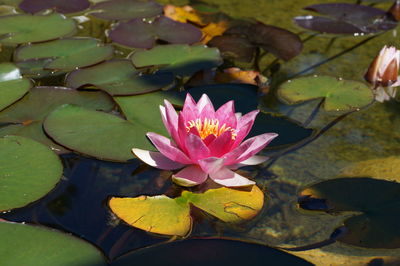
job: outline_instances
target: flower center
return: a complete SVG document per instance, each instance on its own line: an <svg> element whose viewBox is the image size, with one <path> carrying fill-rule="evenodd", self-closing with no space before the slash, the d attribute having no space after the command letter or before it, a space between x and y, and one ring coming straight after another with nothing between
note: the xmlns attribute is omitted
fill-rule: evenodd
<svg viewBox="0 0 400 266"><path fill-rule="evenodd" d="M205 139L207 137L212 134L216 137L220 136L222 134L227 131L230 131L232 140L236 138L237 134L235 129L228 127L224 123L221 127L218 119L212 119L204 118L203 122L201 119L191 120L187 122L187 124L186 129L188 133L191 129L191 128L196 127L198 131L201 138L201 139Z"/></svg>

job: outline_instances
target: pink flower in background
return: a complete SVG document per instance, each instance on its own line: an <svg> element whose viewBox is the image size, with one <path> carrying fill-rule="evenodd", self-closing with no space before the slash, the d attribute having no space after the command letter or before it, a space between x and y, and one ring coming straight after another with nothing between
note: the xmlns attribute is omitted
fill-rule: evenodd
<svg viewBox="0 0 400 266"><path fill-rule="evenodd" d="M209 177L218 184L231 187L252 185L254 182L232 171L242 166L259 164L267 160L267 157L255 155L272 141L278 135L274 133L267 133L250 138L242 142L252 128L255 118L259 111L255 110L242 116L239 113L235 114L233 101L227 102L216 111L207 95L203 94L200 100L196 103L188 93L182 111L178 114L170 103L165 99L165 106L160 106L161 113L164 124L172 140L152 132L147 133L148 137L159 152L154 152L133 148L132 152L141 160L154 167L166 170L183 169L173 175L174 182L183 186L193 186L203 183Z"/></svg>
<svg viewBox="0 0 400 266"><path fill-rule="evenodd" d="M400 86L400 81L398 75L399 66L400 60L400 51L394 47L390 47L385 46L381 49L380 54L375 57L373 61L369 67L365 75L365 79L372 84L376 100L380 102L386 101L396 96L397 90L398 89L394 87Z"/></svg>

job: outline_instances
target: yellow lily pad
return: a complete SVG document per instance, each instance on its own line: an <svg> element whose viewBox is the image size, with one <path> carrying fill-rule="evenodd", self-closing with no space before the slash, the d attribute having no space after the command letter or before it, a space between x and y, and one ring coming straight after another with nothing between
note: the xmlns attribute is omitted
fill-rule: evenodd
<svg viewBox="0 0 400 266"><path fill-rule="evenodd" d="M149 232L166 235L186 236L189 233L192 225L192 220L190 214L189 204L186 202L178 200L181 198L172 199L164 195L158 196L141 196L134 198L120 198L114 197L109 201L109 205L112 211L121 219L132 226Z"/></svg>
<svg viewBox="0 0 400 266"><path fill-rule="evenodd" d="M141 196L133 198L125 198L113 197L109 202L109 206L116 216L131 226L153 233L165 235L171 235L184 237L190 233L192 226L192 219L190 215L190 204L191 204L225 222L242 222L250 219L257 215L261 209L264 203L264 194L256 185L246 189L233 189L224 187L216 189L211 189L203 193L195 193L188 191L183 191L181 196L173 199L164 195L154 196Z"/></svg>

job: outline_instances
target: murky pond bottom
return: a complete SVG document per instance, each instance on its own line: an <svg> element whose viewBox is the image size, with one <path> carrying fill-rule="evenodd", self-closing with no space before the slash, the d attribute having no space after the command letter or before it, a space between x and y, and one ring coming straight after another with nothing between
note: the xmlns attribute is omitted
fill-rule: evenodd
<svg viewBox="0 0 400 266"><path fill-rule="evenodd" d="M278 252L263 250L258 244L254 250L251 242L278 248L317 265L400 265L400 230L396 227L400 220L399 198L400 166L400 103L393 100L384 104L376 102L344 117L310 143L286 154L279 154L286 147L274 146L262 152L273 159L260 166L248 166L240 169L244 174L253 178L265 194L265 204L260 214L250 221L239 224L225 223L196 208L192 208L193 226L188 243L172 242L171 247L165 251L162 244L176 239L153 234L131 227L119 220L110 210L108 202L111 197L136 197L140 195L175 195L180 188L171 181L172 172L159 170L146 165L133 158L126 163L108 162L72 153L61 155L64 170L62 179L50 193L30 205L0 214L0 218L10 221L42 225L68 232L90 242L100 249L110 261L132 250L140 250L131 257L121 257L127 261L134 260L158 264L147 260L159 255L161 260L168 260L167 252L179 257L179 250L186 249L195 252L205 246L212 246L221 253L226 253L219 263L225 260L228 253L265 252ZM321 100L315 100L296 105L289 106L279 102L273 94L282 82L300 73L310 75L328 75L352 80L363 81L363 76L371 61L384 44L400 47L396 28L379 35L353 50L353 47L370 37L319 35L308 39L301 54L289 61L280 60L275 72L268 70L264 73L271 81L270 93L258 97L258 108L270 115L286 116L300 125L306 121ZM247 2L232 0L203 1L234 18L250 18L298 33L303 30L292 23L292 17L307 14L301 7L322 2L314 0L301 1L253 0ZM321 109L307 128L322 130L344 112L328 112ZM260 69L267 67L275 58L267 53L260 62ZM349 51L304 73L302 71L315 64L335 56L345 51ZM331 196L328 201L307 198L308 193L320 193L321 198ZM196 4L189 1L159 1L165 4ZM348 183L323 186L324 182L333 179ZM307 263L286 258L288 265ZM299 35L303 40L311 36L310 32L303 32ZM181 261L170 262L178 265L191 259L184 256ZM266 257L259 256L254 265L260 265ZM387 9L391 3L382 3L375 6ZM205 257L216 258L206 252L198 251ZM226 239L245 240L233 244ZM121 48L121 58L129 53ZM154 250L145 255L147 246ZM374 184L368 177L381 181ZM229 242L218 243L220 237ZM211 241L203 245L195 241ZM345 226L350 233L339 230ZM235 266L242 263L237 257ZM241 99L246 103L255 99ZM251 64L242 67L252 69ZM366 182L357 183L364 177ZM213 260L201 262L210 264ZM210 237L217 239L203 240Z"/></svg>

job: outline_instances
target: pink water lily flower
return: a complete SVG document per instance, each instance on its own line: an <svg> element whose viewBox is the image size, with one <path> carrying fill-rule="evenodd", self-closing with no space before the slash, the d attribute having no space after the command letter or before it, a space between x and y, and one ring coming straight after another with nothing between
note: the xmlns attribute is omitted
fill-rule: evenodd
<svg viewBox="0 0 400 266"><path fill-rule="evenodd" d="M227 102L216 111L207 95L203 94L200 100L196 103L191 95L187 94L183 109L178 115L170 102L164 100L165 106L160 106L163 123L173 140L149 131L147 136L159 152L155 152L133 148L132 151L139 159L156 168L167 170L183 169L173 175L173 182L183 186L193 186L203 183L209 177L215 182L224 186L234 187L251 185L256 183L232 171L242 166L259 164L267 160L267 157L255 155L273 140L278 135L274 133L267 133L250 138L242 142L252 128L255 118L259 111L255 110L243 116L239 113L235 114L233 101Z"/></svg>

